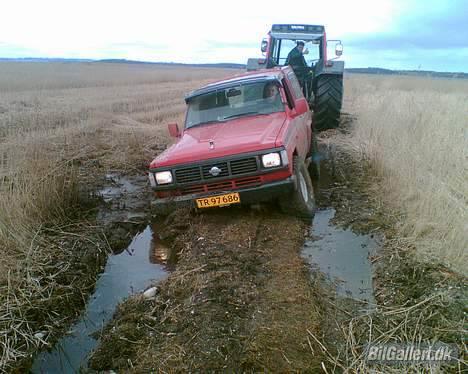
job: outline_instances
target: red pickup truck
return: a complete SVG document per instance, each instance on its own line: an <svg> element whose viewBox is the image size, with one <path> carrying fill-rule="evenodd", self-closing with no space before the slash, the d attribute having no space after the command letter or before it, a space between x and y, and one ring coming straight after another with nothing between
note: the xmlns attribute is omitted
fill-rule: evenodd
<svg viewBox="0 0 468 374"><path fill-rule="evenodd" d="M156 196L153 205L157 211L166 213L179 205L187 204L200 209L237 204L250 204L274 200L278 201L283 211L308 219L314 216L315 205L313 187L308 170L314 171L313 175L317 175L317 167L313 161L314 143L310 110L296 76L290 67L283 67L243 74L207 85L188 94L185 98L187 109L184 128L180 130L177 124L168 124L170 135L176 138L176 142L151 162L149 172L149 179Z"/></svg>

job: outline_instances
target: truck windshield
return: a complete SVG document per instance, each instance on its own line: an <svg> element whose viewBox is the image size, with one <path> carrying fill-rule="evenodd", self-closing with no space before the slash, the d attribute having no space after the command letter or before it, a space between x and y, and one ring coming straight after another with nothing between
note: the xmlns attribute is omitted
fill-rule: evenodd
<svg viewBox="0 0 468 374"><path fill-rule="evenodd" d="M185 127L188 128L202 124L216 122L223 122L228 120L250 115L267 114L284 111L284 105L281 99L278 83L273 81L261 82L234 85L226 88L216 90L193 98L189 101Z"/></svg>

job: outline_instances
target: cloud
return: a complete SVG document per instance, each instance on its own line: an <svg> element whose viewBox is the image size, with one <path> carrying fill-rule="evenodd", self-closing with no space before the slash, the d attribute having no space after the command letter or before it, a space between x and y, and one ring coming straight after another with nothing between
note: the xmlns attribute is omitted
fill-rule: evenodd
<svg viewBox="0 0 468 374"><path fill-rule="evenodd" d="M421 2L413 1L408 3L406 7L394 21L391 26L376 33L358 34L353 34L345 38L346 54L350 66L377 66L396 69L421 69L445 71L468 71L468 9L468 2L464 0L455 0L444 2L432 0Z"/></svg>
<svg viewBox="0 0 468 374"><path fill-rule="evenodd" d="M0 55L0 57L6 56L8 57L19 58L29 56L33 56L37 54L39 52L35 49L16 45L15 44L5 43L0 42L0 51L3 51Z"/></svg>
<svg viewBox="0 0 468 374"><path fill-rule="evenodd" d="M442 2L445 6L441 7L439 2L435 7L432 2L428 0L426 7L417 6L413 7L412 11L399 17L388 30L384 30L376 34L355 35L348 39L347 44L354 47L377 49L396 49L408 47L414 47L424 49L439 49L461 47L468 47L468 42L467 38L468 32L468 2L460 0L456 0L449 2Z"/></svg>
<svg viewBox="0 0 468 374"><path fill-rule="evenodd" d="M311 0L297 0L290 12L272 5L271 1L238 0L230 5L220 6L219 0L199 0L191 2L176 0L157 2L150 0L75 0L71 1L55 0L4 0L0 17L0 57L26 57L117 58L195 63L200 62L230 62L245 63L248 57L260 57L259 45L272 23L298 23L325 24L328 38L342 39L345 47L344 58L348 67L381 66L391 68L414 68L424 62L424 66L442 69L468 70L466 53L468 28L468 1L462 0L443 1L437 0L359 0L335 2L315 2L310 13Z"/></svg>

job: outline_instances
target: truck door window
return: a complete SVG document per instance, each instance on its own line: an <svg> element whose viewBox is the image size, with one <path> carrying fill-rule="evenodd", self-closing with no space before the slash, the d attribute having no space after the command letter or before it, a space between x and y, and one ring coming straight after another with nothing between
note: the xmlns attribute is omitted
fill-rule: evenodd
<svg viewBox="0 0 468 374"><path fill-rule="evenodd" d="M294 108L294 100L291 93L287 82L285 78L284 79L283 77L282 82L285 92L288 105L289 108L292 109Z"/></svg>
<svg viewBox="0 0 468 374"><path fill-rule="evenodd" d="M294 72L290 72L289 74L288 72L288 78L291 84L294 94L295 98L298 99L303 97L303 93L298 80Z"/></svg>

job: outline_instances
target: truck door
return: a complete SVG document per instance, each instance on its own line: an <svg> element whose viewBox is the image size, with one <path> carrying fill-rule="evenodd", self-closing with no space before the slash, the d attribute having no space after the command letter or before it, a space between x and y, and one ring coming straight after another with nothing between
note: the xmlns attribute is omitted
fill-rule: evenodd
<svg viewBox="0 0 468 374"><path fill-rule="evenodd" d="M304 100L306 104L306 109L302 113L298 113L297 117L294 118L294 124L297 128L297 144L300 150L301 156L305 157L308 153L310 148L311 134L311 114L308 105L296 76L292 70L287 75L295 100Z"/></svg>

